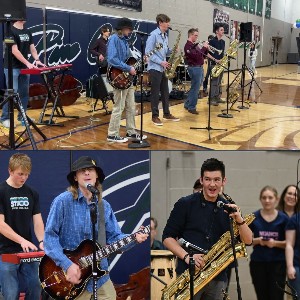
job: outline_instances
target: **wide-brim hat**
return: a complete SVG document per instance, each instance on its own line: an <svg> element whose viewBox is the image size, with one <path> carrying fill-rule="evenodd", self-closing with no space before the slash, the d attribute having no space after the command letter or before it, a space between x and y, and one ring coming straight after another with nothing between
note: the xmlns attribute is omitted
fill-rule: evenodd
<svg viewBox="0 0 300 300"><path fill-rule="evenodd" d="M128 29L133 30L133 23L130 19L126 18L122 18L120 19L119 19L117 24L115 28L117 30L121 30L125 28L130 28Z"/></svg>
<svg viewBox="0 0 300 300"><path fill-rule="evenodd" d="M102 184L103 180L104 182L105 176L103 171L98 165L97 167L97 162L91 158L87 156L83 156L78 159L72 164L71 171L67 176L67 178L71 185L75 185L76 183L74 176L75 176L76 171L80 170L81 169L88 168L92 167L95 168L97 173L99 182Z"/></svg>

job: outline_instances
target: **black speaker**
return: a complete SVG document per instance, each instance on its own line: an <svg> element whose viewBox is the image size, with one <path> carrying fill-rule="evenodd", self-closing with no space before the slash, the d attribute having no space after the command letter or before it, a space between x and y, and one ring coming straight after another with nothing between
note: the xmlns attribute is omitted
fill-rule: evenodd
<svg viewBox="0 0 300 300"><path fill-rule="evenodd" d="M26 4L25 0L1 0L0 3L0 21L11 21L26 20Z"/></svg>
<svg viewBox="0 0 300 300"><path fill-rule="evenodd" d="M240 26L240 42L252 42L252 22L249 22L245 23L241 23Z"/></svg>

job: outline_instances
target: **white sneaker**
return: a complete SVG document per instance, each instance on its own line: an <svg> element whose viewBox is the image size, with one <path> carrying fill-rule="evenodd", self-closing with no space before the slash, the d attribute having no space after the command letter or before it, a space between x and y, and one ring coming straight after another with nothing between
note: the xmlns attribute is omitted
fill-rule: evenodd
<svg viewBox="0 0 300 300"><path fill-rule="evenodd" d="M124 143L128 141L128 139L120 136L107 136L107 141L111 142Z"/></svg>
<svg viewBox="0 0 300 300"><path fill-rule="evenodd" d="M127 138L133 140L139 140L141 139L141 135L137 133L135 134L128 134L127 132L126 137ZM143 135L142 137L142 141L143 140L147 139L147 135Z"/></svg>
<svg viewBox="0 0 300 300"><path fill-rule="evenodd" d="M3 127L8 128L10 128L10 121L11 120L7 119L3 121L1 121L1 122L3 126ZM14 128L16 128L16 124L14 124Z"/></svg>

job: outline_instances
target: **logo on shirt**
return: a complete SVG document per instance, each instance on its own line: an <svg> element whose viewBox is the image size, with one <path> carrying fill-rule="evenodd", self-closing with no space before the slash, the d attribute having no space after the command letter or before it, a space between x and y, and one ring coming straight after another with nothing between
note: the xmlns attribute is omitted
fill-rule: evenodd
<svg viewBox="0 0 300 300"><path fill-rule="evenodd" d="M20 35L19 36L19 37L22 43L23 42L28 42L29 40L29 35L27 34L22 34Z"/></svg>
<svg viewBox="0 0 300 300"><path fill-rule="evenodd" d="M279 234L278 232L266 231L259 231L259 236L265 238L265 239L269 239L271 238L275 240L278 240Z"/></svg>
<svg viewBox="0 0 300 300"><path fill-rule="evenodd" d="M12 197L11 199L10 197L11 204L11 208L14 210L28 209L29 207L29 201L27 197Z"/></svg>

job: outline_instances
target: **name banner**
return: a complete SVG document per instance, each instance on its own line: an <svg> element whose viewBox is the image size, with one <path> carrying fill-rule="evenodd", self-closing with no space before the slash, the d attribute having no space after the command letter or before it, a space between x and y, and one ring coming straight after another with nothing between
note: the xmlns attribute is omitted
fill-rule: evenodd
<svg viewBox="0 0 300 300"><path fill-rule="evenodd" d="M123 9L133 10L138 11L142 11L142 0L99 0L99 4L102 5L118 8Z"/></svg>

